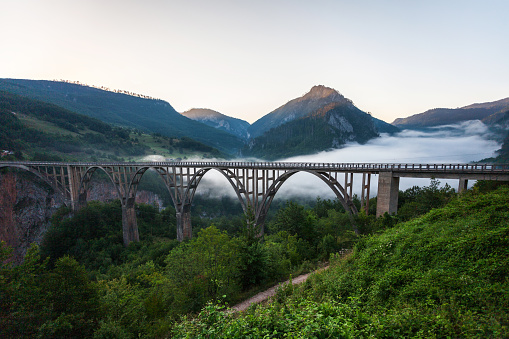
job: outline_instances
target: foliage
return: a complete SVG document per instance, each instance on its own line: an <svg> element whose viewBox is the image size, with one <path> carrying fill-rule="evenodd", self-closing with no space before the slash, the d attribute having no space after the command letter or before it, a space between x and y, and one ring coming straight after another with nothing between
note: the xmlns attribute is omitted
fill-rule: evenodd
<svg viewBox="0 0 509 339"><path fill-rule="evenodd" d="M363 332L370 333L366 330L357 331L357 321L363 321L366 316L350 306L334 302L317 303L305 300L298 302L290 302L284 305L273 303L265 307L259 307L240 317L236 317L223 311L221 305L208 304L195 319L185 319L175 326L171 334L173 338L282 338L286 337L293 338L352 338L361 336Z"/></svg>
<svg viewBox="0 0 509 339"><path fill-rule="evenodd" d="M169 137L189 137L223 152L233 154L242 146L242 139L225 132L187 118L176 112L170 104L161 100L141 98L124 94L110 92L75 84L53 81L44 81L9 79L0 79L0 90L53 104L87 117L98 119L105 123L130 129L135 129L150 133L157 133Z"/></svg>
<svg viewBox="0 0 509 339"><path fill-rule="evenodd" d="M70 212L69 208L62 208L51 217L52 228L46 232L41 245L41 253L43 257L49 257L52 264L56 259L69 254L89 269L104 272L112 265L117 265L130 260L130 251L137 251L136 244L129 248L123 247L121 208L119 200L110 203L89 202L87 206L76 212L72 218L68 217ZM176 234L175 228L171 229L170 225L175 225L175 214L174 209L170 208L160 214L155 207L148 205L137 205L137 220L141 239L151 240L163 237L167 239L174 239Z"/></svg>
<svg viewBox="0 0 509 339"><path fill-rule="evenodd" d="M402 192L400 191L398 199L398 218L401 220L408 220L424 214L435 208L443 206L455 196L455 191L447 184L440 188L440 180L432 179L429 186L422 187L414 186Z"/></svg>
<svg viewBox="0 0 509 339"><path fill-rule="evenodd" d="M326 149L339 147L349 141L366 142L370 139L379 136L373 124L371 116L361 111L351 104L345 103L340 104L336 103L324 107L308 116L290 121L267 131L262 135L253 139L243 149L243 154L271 160L284 158L291 156L314 153Z"/></svg>
<svg viewBox="0 0 509 339"><path fill-rule="evenodd" d="M334 255L331 268L313 276L299 287L282 288L270 305L253 308L238 317L221 312L222 305L207 305L195 319L185 319L174 327L172 336L178 338L197 338L286 337L355 338L359 337L398 338L414 337L419 338L457 337L466 338L501 338L509 336L509 279L509 188L501 187L497 191L481 194L475 192L464 194L461 198L452 200L443 208L435 209L423 216L408 222L395 225L382 233L365 237L356 245L353 253L343 258Z"/></svg>
<svg viewBox="0 0 509 339"><path fill-rule="evenodd" d="M98 323L100 315L99 302L97 288L90 280L86 270L73 259L66 256L57 260L53 269L48 269L45 261L41 262L37 247L33 245L28 252L23 263L18 267L6 266L2 260L1 276L2 310L0 321L0 337L84 337L91 336ZM5 246L2 242L2 253L5 253Z"/></svg>
<svg viewBox="0 0 509 339"><path fill-rule="evenodd" d="M399 246L398 254L412 255L412 259L402 259L391 266L385 266L394 255L395 239L389 247L386 240L375 240L394 234L410 239L418 239L419 232L410 232L414 237L402 235L408 224L399 223L398 217L387 215L377 220L373 215L360 214L354 218L348 215L338 201L320 199L305 206L295 202L277 203L272 207L280 207L268 223L266 235L259 237L259 229L253 225L253 211L248 210L244 216L236 214L239 206L229 206L230 199L224 199L209 203L200 210L203 217L194 216L193 238L181 243L175 240L175 211L172 207L161 211L150 205L136 205L136 211L141 241L124 247L122 243L120 201L108 203L91 202L72 216L69 209L61 209L51 218L52 225L41 246L41 256L31 251L21 266L14 268L8 264L9 250L3 247L0 253L0 318L5 329L1 334L12 336L72 337L77 328L88 337L105 338L164 337L171 333L176 336L200 336L235 337L264 335L301 337L368 336L391 336L399 329L414 331L405 321L418 322L420 318L415 319L418 308L411 302L417 302L422 309L443 302L448 293L435 288L434 294L426 290L434 281L447 281L448 266L442 267L412 290L398 291L424 275L415 271L420 259L427 258L435 262L430 254L416 255L430 243L437 230L423 231L425 242L413 247L406 243ZM317 267L318 260L331 261L330 277L325 273L318 275L301 289L289 285L281 290L270 306L254 308L243 317L232 317L220 312L225 302L233 304L265 287ZM438 201L457 200L448 198L449 190L422 189L407 197L406 203L411 203L431 191ZM355 246L356 252L346 255L355 262L370 261L358 267L345 264L341 257ZM450 246L464 257L468 255L447 238L443 243L446 249ZM192 322L179 322L183 314L195 314L201 312ZM423 316L427 322L437 313L446 320L445 313L430 310ZM73 305L65 305L64 301L78 299ZM501 289L492 284L490 288L498 294ZM67 281L74 282L76 287L66 287ZM383 243L382 251L372 250ZM352 221L360 232L355 234ZM369 274L361 270L365 267L370 270ZM215 208L222 211L214 215ZM21 326L28 321L30 326Z"/></svg>

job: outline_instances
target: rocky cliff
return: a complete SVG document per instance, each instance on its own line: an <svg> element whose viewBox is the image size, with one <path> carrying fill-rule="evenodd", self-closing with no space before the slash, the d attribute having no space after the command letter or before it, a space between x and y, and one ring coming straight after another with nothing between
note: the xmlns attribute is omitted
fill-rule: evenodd
<svg viewBox="0 0 509 339"><path fill-rule="evenodd" d="M44 234L50 225L49 221L51 216L64 202L63 197L55 192L49 187L45 183L35 180L24 173L19 173L7 172L0 175L0 185L1 189L0 200L0 240L5 241L8 245L14 249L13 258L15 263L20 263L31 243L40 243Z"/></svg>

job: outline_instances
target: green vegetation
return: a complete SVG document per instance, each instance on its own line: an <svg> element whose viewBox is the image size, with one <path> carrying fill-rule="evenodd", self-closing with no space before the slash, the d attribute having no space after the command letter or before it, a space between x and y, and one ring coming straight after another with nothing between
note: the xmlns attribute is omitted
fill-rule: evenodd
<svg viewBox="0 0 509 339"><path fill-rule="evenodd" d="M99 120L75 113L55 105L33 100L6 92L0 92L0 144L3 149L16 153L10 159L21 159L59 161L129 161L138 160L147 155L160 155L167 158L180 159L191 157L207 158L224 156L218 150L186 137L180 139L167 137L160 134L146 134L133 129L114 127Z"/></svg>
<svg viewBox="0 0 509 339"><path fill-rule="evenodd" d="M222 305L208 305L196 318L183 321L175 327L172 334L176 338L204 337L227 338L262 337L327 338L354 338L363 337L386 338L505 338L509 336L509 188L505 186L488 193L472 192L453 200L443 208L433 210L425 215L375 234L361 238L356 244L353 252L345 257L331 255L331 268L326 271L316 274L300 287L287 286L280 289L278 294L268 306L253 307L238 318L221 312Z"/></svg>
<svg viewBox="0 0 509 339"><path fill-rule="evenodd" d="M243 144L241 139L228 133L189 119L176 112L172 106L165 101L134 96L122 93L115 93L99 89L76 84L54 81L23 80L17 79L0 79L0 90L56 105L84 116L94 118L106 123L125 128L139 130L147 134L158 133L165 136L179 138L186 137L191 138L228 154L236 154Z"/></svg>
<svg viewBox="0 0 509 339"><path fill-rule="evenodd" d="M349 104L332 104L324 107L309 116L291 121L270 130L252 140L243 148L243 154L269 160L273 160L298 155L309 154L344 145L348 141L355 141L364 143L378 135L373 123L372 117Z"/></svg>
<svg viewBox="0 0 509 339"><path fill-rule="evenodd" d="M508 132L502 144L501 149L497 151L497 157L483 160L483 162L509 163L509 134Z"/></svg>
<svg viewBox="0 0 509 339"><path fill-rule="evenodd" d="M351 220L338 201L318 199L310 208L294 202L286 202L268 222L264 239L256 238L258 230L251 228L252 212L240 217L235 206L229 206L226 199L202 207L200 216L193 216L193 239L180 243L175 240L175 212L172 207L161 211L152 206L137 205L137 216L141 242L122 247L120 202L90 203L72 217L67 209L62 209L52 217L52 228L47 232L40 249L33 247L21 265L14 267L8 264L9 250L2 244L0 266L0 337L48 337L143 338L174 337L196 338L295 337L300 338L375 337L504 337L508 335L508 303L509 187L500 187L494 192L491 185L479 183L475 190L457 199L449 187L439 188L436 181L428 187L401 192L403 209L412 210L414 215L397 217L387 215L376 220L373 215L360 214L354 220L359 233L355 233ZM226 314L223 310L225 303L232 305L274 283L316 268L327 258L332 266L299 287L284 286L269 305L254 307L240 315ZM419 213L427 213L404 223L400 221ZM212 211L222 209L224 214L218 217ZM431 199L436 209L425 208Z"/></svg>

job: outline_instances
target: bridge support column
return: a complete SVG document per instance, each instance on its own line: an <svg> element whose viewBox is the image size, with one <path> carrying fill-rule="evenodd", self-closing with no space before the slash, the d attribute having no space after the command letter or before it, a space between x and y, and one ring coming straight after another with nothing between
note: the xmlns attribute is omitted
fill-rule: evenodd
<svg viewBox="0 0 509 339"><path fill-rule="evenodd" d="M123 234L123 238L124 246L128 246L130 242L135 241L139 241L139 236L136 217L135 204L135 198L127 198L125 203L122 204L122 218Z"/></svg>
<svg viewBox="0 0 509 339"><path fill-rule="evenodd" d="M177 227L177 241L183 241L184 239L188 239L192 238L191 212L191 204L183 204L177 207L176 215Z"/></svg>
<svg viewBox="0 0 509 339"><path fill-rule="evenodd" d="M87 205L87 194L85 186L81 192L80 191L81 176L79 172L79 168L67 164L67 169L69 188L71 206L73 211L76 212Z"/></svg>
<svg viewBox="0 0 509 339"><path fill-rule="evenodd" d="M392 172L380 172L379 177L378 185L377 206L376 217L382 216L385 213L393 214L397 213L398 199L399 189L399 185L400 177L394 177Z"/></svg>
<svg viewBox="0 0 509 339"><path fill-rule="evenodd" d="M468 179L460 178L459 181L458 193L462 193L468 189Z"/></svg>
<svg viewBox="0 0 509 339"><path fill-rule="evenodd" d="M73 210L76 212L82 208L86 207L87 205L87 191L84 191L78 195L78 201L75 201L73 205Z"/></svg>

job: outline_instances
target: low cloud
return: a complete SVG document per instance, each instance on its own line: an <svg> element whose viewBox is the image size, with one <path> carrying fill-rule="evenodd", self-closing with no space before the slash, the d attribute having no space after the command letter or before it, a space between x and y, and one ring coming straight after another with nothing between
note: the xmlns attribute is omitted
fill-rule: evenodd
<svg viewBox="0 0 509 339"><path fill-rule="evenodd" d="M481 121L469 121L459 124L436 127L423 131L405 130L394 135L383 135L363 145L355 143L347 144L344 148L326 151L315 154L282 159L285 162L342 163L466 163L480 160L494 155L496 150L500 149L500 144L491 139L491 135L487 127ZM286 199L296 196L304 196L313 199L318 196L325 198L335 198L334 194L328 186L318 178L308 173L297 173L283 184L275 199ZM215 171L210 171L203 178L197 190L197 194L218 197L227 195L236 196L233 189L223 175ZM404 190L415 185L422 186L429 185L431 179L422 179L402 178L400 182L400 189ZM360 196L362 175L354 175L354 192ZM376 196L378 176L373 175L371 179L371 197ZM457 180L440 180L442 184L448 183L455 189L458 185ZM344 174L339 174L340 183L344 181ZM244 161L240 159L235 161Z"/></svg>

